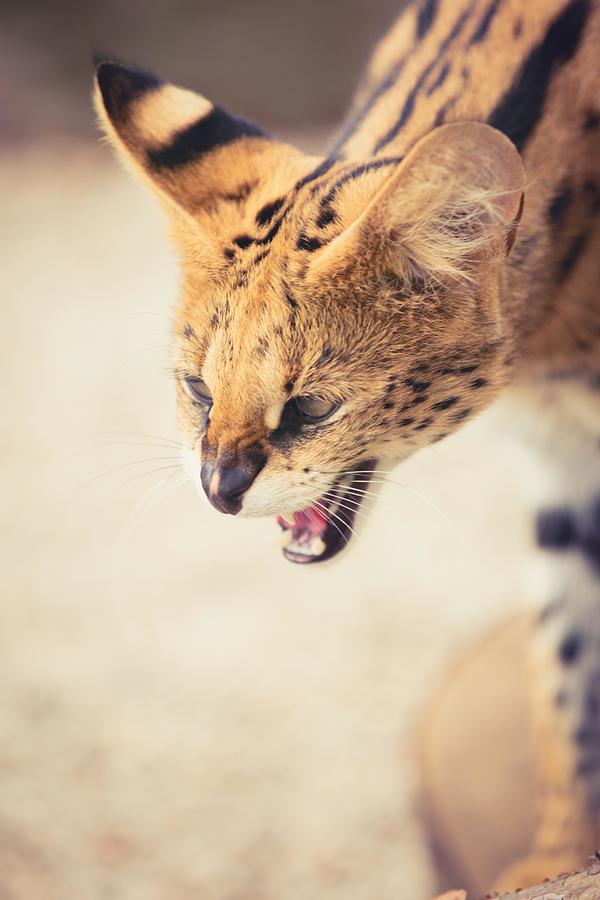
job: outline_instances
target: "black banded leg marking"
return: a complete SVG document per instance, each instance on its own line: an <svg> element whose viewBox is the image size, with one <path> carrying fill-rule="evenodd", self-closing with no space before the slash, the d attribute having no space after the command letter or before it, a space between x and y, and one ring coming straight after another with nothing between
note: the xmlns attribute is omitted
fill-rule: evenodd
<svg viewBox="0 0 600 900"><path fill-rule="evenodd" d="M536 533L538 544L546 554L556 574L556 596L541 611L537 639L540 651L548 661L548 688L556 719L557 734L563 734L571 746L574 794L581 792L595 828L600 822L600 496L582 509L556 507L539 512L536 522Z"/></svg>

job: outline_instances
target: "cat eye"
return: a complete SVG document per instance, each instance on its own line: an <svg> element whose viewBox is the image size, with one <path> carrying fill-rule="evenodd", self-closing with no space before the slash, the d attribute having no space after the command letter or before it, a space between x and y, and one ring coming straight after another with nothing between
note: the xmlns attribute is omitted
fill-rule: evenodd
<svg viewBox="0 0 600 900"><path fill-rule="evenodd" d="M194 402L211 406L213 401L211 393L207 385L202 379L192 376L184 377L184 383L188 393Z"/></svg>
<svg viewBox="0 0 600 900"><path fill-rule="evenodd" d="M311 424L323 421L330 417L340 407L340 402L326 400L320 397L308 395L295 398L289 401L286 407L286 412L301 422Z"/></svg>

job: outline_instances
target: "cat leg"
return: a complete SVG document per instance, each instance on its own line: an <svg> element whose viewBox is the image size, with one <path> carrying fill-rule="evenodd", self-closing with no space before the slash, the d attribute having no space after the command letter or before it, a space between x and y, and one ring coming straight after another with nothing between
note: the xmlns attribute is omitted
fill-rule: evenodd
<svg viewBox="0 0 600 900"><path fill-rule="evenodd" d="M546 601L541 608L531 641L530 679L533 747L536 773L536 828L530 854L504 872L497 885L504 890L536 884L548 877L585 866L600 846L600 503L599 499L577 510L564 507L542 510L537 519L537 536L543 557L541 561L547 581Z"/></svg>

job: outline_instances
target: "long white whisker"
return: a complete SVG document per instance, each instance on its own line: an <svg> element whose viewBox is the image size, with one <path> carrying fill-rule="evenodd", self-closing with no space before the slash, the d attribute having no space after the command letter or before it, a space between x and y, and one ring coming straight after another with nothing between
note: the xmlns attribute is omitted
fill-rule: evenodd
<svg viewBox="0 0 600 900"><path fill-rule="evenodd" d="M147 515L158 502L162 501L173 491L187 479L185 472L174 478L178 474L173 470L152 486L145 493L137 502L129 514L121 530L119 538L119 545L130 537L134 530L140 523L144 515Z"/></svg>
<svg viewBox="0 0 600 900"><path fill-rule="evenodd" d="M323 511L326 518L336 529L340 533L346 544L349 544L349 539L339 526L331 520L330 516L332 516L342 523L343 526L349 530L351 534L357 541L362 551L366 551L362 541L358 536L352 526L338 515L330 510L323 504L316 500L313 505L318 507ZM371 558L371 554L367 552L367 556Z"/></svg>
<svg viewBox="0 0 600 900"><path fill-rule="evenodd" d="M339 526L329 518L332 515L344 524L345 527L348 527L344 521L339 517L335 516L325 505L320 503L319 501L315 501L314 506L318 507L324 513L325 517L329 523L333 525L342 537L346 544L348 543L349 539ZM353 533L351 527L350 529L351 533Z"/></svg>
<svg viewBox="0 0 600 900"><path fill-rule="evenodd" d="M339 509L343 509L352 514L368 520L369 516L367 512L363 511L358 505L351 506L350 503L360 504L360 501L353 499L355 498L342 499L339 497L334 497L327 494L323 494L323 499L330 501L333 503L337 504L336 513Z"/></svg>
<svg viewBox="0 0 600 900"><path fill-rule="evenodd" d="M467 551L472 552L473 548L471 544L463 533L444 511L432 500L423 494L417 489L407 484L393 481L372 479L368 483L378 484L376 483L391 484L403 488L420 499L424 504L434 511L449 528L462 545ZM367 490L350 487L346 488L334 485L327 489L331 491L336 489L340 490L343 494L349 492L366 496L370 495L387 505L391 506L396 509L401 509L387 499Z"/></svg>
<svg viewBox="0 0 600 900"><path fill-rule="evenodd" d="M90 453L102 449L109 447L139 447L149 449L155 449L175 450L175 446L167 443L163 443L148 441L136 440L138 441L108 441L87 447L83 447L74 451L73 456L77 456Z"/></svg>
<svg viewBox="0 0 600 900"><path fill-rule="evenodd" d="M178 463L160 467L144 472L140 473L126 480L117 486L117 488L112 493L112 495L124 487L142 478L165 471L181 468L181 463Z"/></svg>
<svg viewBox="0 0 600 900"><path fill-rule="evenodd" d="M160 441L170 443L182 448L186 448L187 445L180 441L175 439L163 436L159 436L154 434L129 431L109 431L90 435L89 437L103 439L107 437L120 436L126 437L147 438Z"/></svg>
<svg viewBox="0 0 600 900"><path fill-rule="evenodd" d="M179 456L160 456L158 457L153 457L140 460L136 460L120 464L93 477L76 486L72 490L79 490L98 480L123 469L138 465L156 461L177 460L179 465L182 465Z"/></svg>

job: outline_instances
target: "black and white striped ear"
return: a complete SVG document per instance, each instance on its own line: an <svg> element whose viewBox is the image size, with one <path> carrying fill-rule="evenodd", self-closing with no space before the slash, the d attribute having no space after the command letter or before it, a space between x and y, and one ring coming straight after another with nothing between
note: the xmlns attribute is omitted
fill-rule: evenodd
<svg viewBox="0 0 600 900"><path fill-rule="evenodd" d="M269 155L268 149L278 145L255 125L232 116L199 94L162 81L154 76L108 60L97 64L95 83L95 103L102 124L116 149L167 198L192 213L214 205L216 198L233 190L256 170L256 156Z"/></svg>

